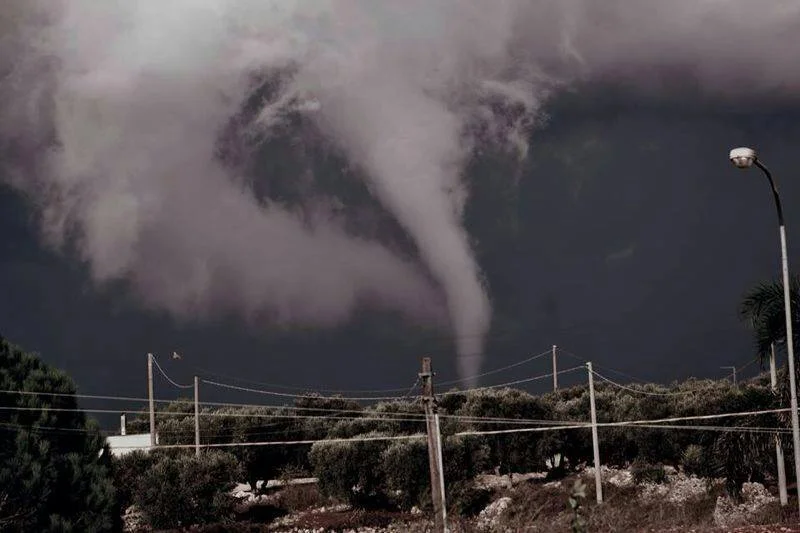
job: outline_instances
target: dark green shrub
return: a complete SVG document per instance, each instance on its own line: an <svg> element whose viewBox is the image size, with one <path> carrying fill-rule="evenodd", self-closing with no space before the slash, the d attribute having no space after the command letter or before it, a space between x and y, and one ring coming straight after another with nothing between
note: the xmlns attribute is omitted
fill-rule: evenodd
<svg viewBox="0 0 800 533"><path fill-rule="evenodd" d="M427 443L424 439L394 441L383 453L383 462L382 467L386 477L387 493L398 506L404 509L409 509L414 506L426 509L430 504L430 472ZM447 498L454 509L471 509L472 501L484 496L471 489L475 476L485 467L489 453L487 444L478 437L451 436L444 439L442 451L446 494L453 494Z"/></svg>
<svg viewBox="0 0 800 533"><path fill-rule="evenodd" d="M282 509L290 512L303 511L312 507L324 505L327 500L321 495L317 486L313 484L307 485L290 485L282 489L278 494L276 500Z"/></svg>
<svg viewBox="0 0 800 533"><path fill-rule="evenodd" d="M444 439L442 453L445 481L452 483L467 480L471 480L478 474L485 470L489 466L491 452L489 446L484 437L480 436L451 436Z"/></svg>
<svg viewBox="0 0 800 533"><path fill-rule="evenodd" d="M693 444L686 447L681 457L681 465L685 473L689 475L705 476L708 472L710 459L707 455L704 446Z"/></svg>
<svg viewBox="0 0 800 533"><path fill-rule="evenodd" d="M309 457L315 475L318 479L320 489L323 494L344 500L356 507L380 507L386 505L386 481L382 464L382 454L390 442L383 440L364 440L362 441L349 441L317 442L312 446ZM371 433L364 437L377 437L381 434Z"/></svg>
<svg viewBox="0 0 800 533"><path fill-rule="evenodd" d="M659 484L668 481L664 467L661 465L655 465L637 461L631 467L631 473L634 483L638 484L647 483L655 483Z"/></svg>
<svg viewBox="0 0 800 533"><path fill-rule="evenodd" d="M146 473L152 466L156 459L153 455L138 450L113 459L112 466L119 504L123 511L129 507L133 502L135 491L139 483L144 477Z"/></svg>
<svg viewBox="0 0 800 533"><path fill-rule="evenodd" d="M552 407L551 403L522 391L506 388L472 391L466 394L466 398L456 414L471 417L504 418L523 420L552 420ZM484 436L481 441L487 444L487 466L499 468L500 473L527 472L541 467L538 454L533 453L543 433L532 432ZM499 423L480 423L480 430L500 430L508 428L508 424Z"/></svg>
<svg viewBox="0 0 800 533"><path fill-rule="evenodd" d="M208 452L197 457L193 455L183 455L178 457L164 456L160 457L141 479L136 488L134 495L134 503L141 510L150 526L156 528L170 528L185 527L189 525L224 521L232 515L235 501L231 493L237 478L241 472L235 457L230 454L221 452Z"/></svg>
<svg viewBox="0 0 800 533"><path fill-rule="evenodd" d="M415 439L413 440L399 440L392 443L382 454L382 468L385 474L387 487L393 499L400 508L408 510L414 506L423 504L423 494L429 496L430 477L427 444L424 439Z"/></svg>

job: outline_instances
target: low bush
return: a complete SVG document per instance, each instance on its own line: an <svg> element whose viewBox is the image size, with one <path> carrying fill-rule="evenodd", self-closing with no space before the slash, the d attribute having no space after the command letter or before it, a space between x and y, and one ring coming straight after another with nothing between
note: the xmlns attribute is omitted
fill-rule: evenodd
<svg viewBox="0 0 800 533"><path fill-rule="evenodd" d="M643 462L634 462L631 467L631 474L635 484L652 483L660 484L668 481L664 467L661 465L655 465Z"/></svg>
<svg viewBox="0 0 800 533"><path fill-rule="evenodd" d="M182 455L177 457L161 456L142 477L134 490L134 503L144 515L148 524L155 528L173 528L224 521L232 516L236 500L230 493L241 473L239 465L233 455L221 452L209 452L199 456Z"/></svg>
<svg viewBox="0 0 800 533"><path fill-rule="evenodd" d="M430 481L428 452L426 440L416 439L414 440L399 440L392 443L382 454L382 469L385 474L387 488L393 499L401 509L409 510L414 506L422 506L430 497L429 489Z"/></svg>
<svg viewBox="0 0 800 533"><path fill-rule="evenodd" d="M117 495L120 506L123 511L129 507L133 502L136 489L140 482L156 460L154 456L138 450L113 459L112 468Z"/></svg>
<svg viewBox="0 0 800 533"><path fill-rule="evenodd" d="M386 505L385 477L382 466L382 453L388 447L387 440L356 440L347 442L338 441L330 442L316 442L308 454L315 475L318 479L320 489L323 494L344 500L356 507L380 507ZM381 434L371 433L364 437L377 437Z"/></svg>
<svg viewBox="0 0 800 533"><path fill-rule="evenodd" d="M284 488L278 493L276 500L280 507L290 512L303 511L313 507L323 505L326 501L324 497L320 494L319 488L315 485L291 485Z"/></svg>
<svg viewBox="0 0 800 533"><path fill-rule="evenodd" d="M704 447L696 444L693 444L686 447L686 448L682 454L680 463L685 473L689 475L705 476L709 470L709 461L706 455L706 451Z"/></svg>

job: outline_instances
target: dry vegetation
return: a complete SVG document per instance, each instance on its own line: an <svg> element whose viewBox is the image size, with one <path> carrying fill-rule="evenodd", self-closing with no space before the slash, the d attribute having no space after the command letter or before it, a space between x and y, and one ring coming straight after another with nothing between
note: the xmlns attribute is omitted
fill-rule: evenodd
<svg viewBox="0 0 800 533"><path fill-rule="evenodd" d="M726 494L722 485L713 486L704 497L680 503L664 501L641 501L641 486L618 487L612 484L604 484L604 503L597 506L591 478L584 473L583 478L587 485L586 497L581 511L587 522L587 531L595 533L680 532L713 533L732 531L744 533L800 531L799 527L789 526L797 523L797 513L793 504L784 510L776 503L766 506L752 525L733 528L715 528L713 517L717 498ZM302 531L371 532L385 531L414 533L431 532L432 524L425 515L381 510L354 509L325 497L313 486L287 487L269 498L269 503L258 507L269 507L278 519L211 526L194 530L207 533L220 531L263 532L298 532ZM492 500L511 498L508 507L488 528L479 517L453 517L449 520L452 533L524 532L529 533L548 533L571 532L572 515L566 504L569 490L577 476L571 476L558 483L546 483L542 480L528 480L510 488L501 488L492 492Z"/></svg>
<svg viewBox="0 0 800 533"><path fill-rule="evenodd" d="M457 416L444 419L443 452L451 531L507 531L546 532L572 531L573 513L567 505L574 479L584 476L587 488L580 512L590 532L683 531L714 531L715 523L732 529L739 524L787 524L793 521L765 490L776 493L772 435L754 431L674 430L632 427L600 428L601 458L604 465L604 505L595 505L594 482L584 465L591 462L591 438L585 429L462 438L458 431L507 428L499 423L477 423L473 417L581 421L587 418L588 399L585 387L576 387L537 397L515 390L478 391L443 396L440 410ZM407 419L419 405L397 402L362 408L338 399L302 398L300 406L325 415L358 407L365 416L343 421L336 417L290 418L278 408L261 408L250 417L209 417L218 427L206 429L218 439L236 440L277 422L300 437L322 441L308 447L277 446L233 448L227 461L237 462L244 476L225 482L279 477L318 478L319 485L289 486L238 505L236 515L222 513L201 531L427 531L431 529L428 459L424 440L383 441L379 440L325 441L326 437L394 436L421 432L422 419L401 420L390 415L399 412ZM761 378L737 387L718 381L688 381L667 387L635 385L625 391L602 383L597 390L598 419L605 422L769 409L782 402ZM713 422L753 428L784 425L781 417L758 415ZM128 460L120 463L118 486L137 486L138 473L150 460ZM161 421L165 439L181 439L181 426L193 422L189 411L185 419L172 416ZM207 489L191 486L198 477L187 473L185 485L168 489L165 494L202 492ZM752 504L742 493L756 481L759 501ZM547 471L547 464L556 454L566 458L563 468ZM506 483L511 472L542 472L538 477L515 476L513 487ZM203 459L185 464L201 473L210 469ZM135 489L131 496L133 503L147 501ZM186 515L176 525L191 523L197 517ZM230 486L219 480L217 491L230 491ZM643 393L680 393L656 398ZM169 408L182 413L185 406L178 402Z"/></svg>

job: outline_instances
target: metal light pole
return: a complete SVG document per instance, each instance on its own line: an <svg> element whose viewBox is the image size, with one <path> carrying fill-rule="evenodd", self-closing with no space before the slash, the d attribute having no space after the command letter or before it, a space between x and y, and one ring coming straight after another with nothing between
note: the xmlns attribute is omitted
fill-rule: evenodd
<svg viewBox="0 0 800 533"><path fill-rule="evenodd" d="M790 282L788 261L786 231L781 200L770 171L761 162L757 157L756 152L749 148L742 147L731 150L729 157L735 166L742 169L747 169L754 165L762 170L769 182L772 192L778 216L782 266L787 354L790 385L791 416L796 482L800 486L800 424L798 420L798 410L793 337L790 292ZM800 510L800 495L797 502Z"/></svg>

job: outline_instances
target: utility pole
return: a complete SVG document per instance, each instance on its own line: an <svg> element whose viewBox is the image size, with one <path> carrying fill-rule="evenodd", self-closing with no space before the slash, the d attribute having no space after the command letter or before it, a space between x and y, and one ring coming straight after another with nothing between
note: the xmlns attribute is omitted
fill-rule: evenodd
<svg viewBox="0 0 800 533"><path fill-rule="evenodd" d="M153 391L153 354L148 352L147 357L148 388L149 410L150 434L150 444L153 448L156 444L155 413Z"/></svg>
<svg viewBox="0 0 800 533"><path fill-rule="evenodd" d="M734 388L736 388L737 384L736 373L736 367L734 366L722 366L721 369L727 369L732 371L733 383Z"/></svg>
<svg viewBox="0 0 800 533"><path fill-rule="evenodd" d="M596 412L595 396L592 363L587 361L587 366L589 383L591 422L593 446L593 452L595 472L596 500L599 505L603 503L601 475L598 434Z"/></svg>
<svg viewBox="0 0 800 533"><path fill-rule="evenodd" d="M199 381L198 376L194 376L194 410L195 416L194 420L195 430L195 448L196 456L200 456L200 437L199 414Z"/></svg>
<svg viewBox="0 0 800 533"><path fill-rule="evenodd" d="M552 356L553 378L553 389L555 392L558 388L557 369L557 346L554 344L552 347Z"/></svg>
<svg viewBox="0 0 800 533"><path fill-rule="evenodd" d="M438 411L433 391L431 359L427 357L422 359L422 370L419 375L422 385L422 395L425 408L428 450L431 482L431 489L434 511L434 524L437 532L447 533L446 510L440 433Z"/></svg>
<svg viewBox="0 0 800 533"><path fill-rule="evenodd" d="M780 504L784 506L788 505L788 500L786 479L785 464L784 456L779 434L775 434L775 444L777 471L778 475L779 493ZM771 346L770 361L770 369L771 389L775 394L777 391L777 382L776 359L775 347L774 342Z"/></svg>

